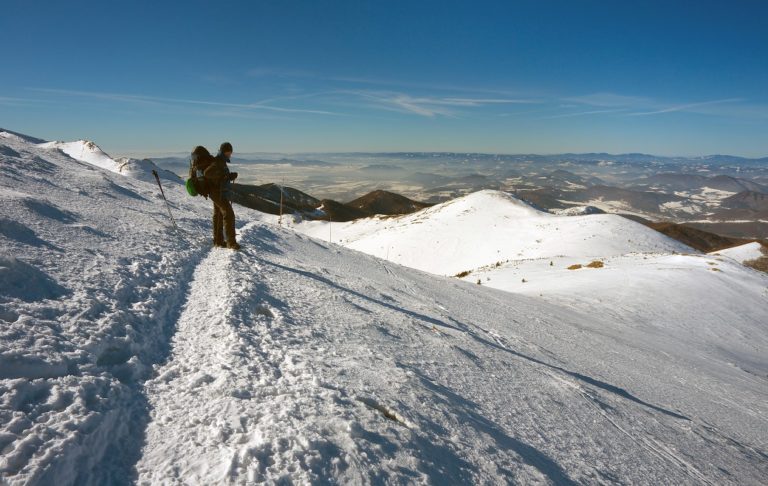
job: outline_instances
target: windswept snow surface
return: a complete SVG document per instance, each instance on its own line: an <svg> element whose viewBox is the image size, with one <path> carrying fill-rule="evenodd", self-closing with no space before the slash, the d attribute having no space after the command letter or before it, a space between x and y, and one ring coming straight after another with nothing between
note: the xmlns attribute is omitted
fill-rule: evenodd
<svg viewBox="0 0 768 486"><path fill-rule="evenodd" d="M768 475L768 368L766 319L757 320L756 302L768 303L765 276L723 260L720 272L709 270L703 255L701 272L683 272L674 266L678 245L646 235L634 242L611 242L599 215L574 225L621 259L633 251L655 250L670 259L650 271L677 288L644 277L625 295L624 310L593 309L530 293L513 293L417 271L272 225L267 218L237 207L243 251L211 249L207 241L209 202L187 197L178 183L166 191L184 235L171 232L155 185L90 167L21 139L0 138L3 169L0 230L0 481L12 484L249 484L259 481L274 483L587 484L762 484ZM547 242L558 217L541 218L513 200L509 219L542 219L541 239ZM690 295L684 288L698 280L716 292L735 285L731 294ZM610 266L583 270L578 285L591 286ZM715 316L701 322L703 299L723 304ZM559 252L569 254L569 244L584 253L576 238L562 238ZM631 280L631 274L615 274L613 285ZM674 305L677 321L664 317Z"/></svg>

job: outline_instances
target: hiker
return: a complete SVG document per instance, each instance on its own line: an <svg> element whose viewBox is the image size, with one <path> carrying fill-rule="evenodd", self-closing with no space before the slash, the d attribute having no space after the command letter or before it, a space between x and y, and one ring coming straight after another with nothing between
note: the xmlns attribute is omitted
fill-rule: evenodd
<svg viewBox="0 0 768 486"><path fill-rule="evenodd" d="M230 142L223 142L218 153L214 158L213 162L205 171L205 177L209 185L210 197L213 203L213 242L214 246L227 248L239 251L240 247L236 240L235 225L235 217L231 202L232 192L231 183L237 178L238 174L230 171L227 165L234 150Z"/></svg>

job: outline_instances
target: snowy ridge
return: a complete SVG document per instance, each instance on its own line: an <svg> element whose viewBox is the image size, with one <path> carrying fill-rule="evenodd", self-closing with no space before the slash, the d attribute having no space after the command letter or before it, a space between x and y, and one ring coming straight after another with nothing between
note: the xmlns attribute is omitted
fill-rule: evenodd
<svg viewBox="0 0 768 486"><path fill-rule="evenodd" d="M76 160L113 172L144 181L154 181L153 170L157 172L162 179L172 182L181 183L181 178L172 172L161 169L149 159L137 159L125 157L114 159L107 154L93 142L85 140L70 142L44 142L37 145L41 148L59 150Z"/></svg>
<svg viewBox="0 0 768 486"><path fill-rule="evenodd" d="M763 252L761 243L756 242L749 243L711 253L711 255L719 255L728 257L742 263L746 261L757 259L766 256Z"/></svg>
<svg viewBox="0 0 768 486"><path fill-rule="evenodd" d="M75 159L113 172L117 172L117 163L97 146L94 142L85 140L77 140L79 141L67 142L55 141L42 143L39 146L46 149L57 149Z"/></svg>
<svg viewBox="0 0 768 486"><path fill-rule="evenodd" d="M0 481L12 484L249 484L253 482L564 484L761 484L768 472L765 429L768 415L768 331L765 323L768 277L727 259L697 254L674 254L680 247L637 231L629 241L609 242L611 231L633 231L602 215L563 217L539 214L501 194L483 194L436 209L433 230L450 234L449 222L480 232L467 211L491 225L500 221L480 209L499 202L517 231L574 261L601 251L616 251L603 268L570 269L572 299L498 290L407 268L269 224L272 218L237 207L243 251L236 253L208 246L210 202L187 196L179 183L165 190L184 234L170 231L157 185L89 166L21 139L3 137L0 154L7 177L0 179L0 371ZM517 246L514 250L529 257L543 247ZM552 233L576 220L568 239ZM609 279L613 259L629 266ZM551 291L566 296L569 284ZM651 260L648 272L632 277ZM627 248L659 253L631 254ZM589 245L578 239L595 234Z"/></svg>
<svg viewBox="0 0 768 486"><path fill-rule="evenodd" d="M403 217L385 218L369 218L336 225L325 221L304 222L294 226L297 230L318 238L327 239L332 235L333 241L354 249L407 266L440 275L453 275L466 271L470 271L501 262L553 257L566 254L575 258L606 257L630 253L679 252L695 252L691 248L642 225L617 215L557 216L534 208L508 194L498 191L484 190Z"/></svg>

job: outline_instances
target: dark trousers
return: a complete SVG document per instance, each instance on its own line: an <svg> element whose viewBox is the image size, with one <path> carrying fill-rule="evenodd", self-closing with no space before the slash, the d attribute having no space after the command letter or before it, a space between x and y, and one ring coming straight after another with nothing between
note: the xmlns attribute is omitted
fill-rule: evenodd
<svg viewBox="0 0 768 486"><path fill-rule="evenodd" d="M231 202L222 196L220 192L211 192L210 197L213 203L213 238L215 243L224 243L226 234L226 243L233 243L236 241L235 226L235 216Z"/></svg>

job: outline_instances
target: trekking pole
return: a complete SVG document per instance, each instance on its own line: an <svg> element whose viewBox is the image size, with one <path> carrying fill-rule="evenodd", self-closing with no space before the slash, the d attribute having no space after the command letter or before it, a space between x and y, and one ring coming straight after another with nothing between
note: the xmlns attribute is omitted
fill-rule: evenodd
<svg viewBox="0 0 768 486"><path fill-rule="evenodd" d="M170 206L165 196L160 180L159 176L156 170L153 169L152 172L156 180L161 192L161 195L165 203L167 211L168 211L169 217L175 229L178 231L179 229L174 218L173 217L170 208Z"/></svg>
<svg viewBox="0 0 768 486"><path fill-rule="evenodd" d="M279 222L279 226L282 226L283 206L283 198L285 181L283 177L283 183L281 187L280 188L280 211Z"/></svg>

